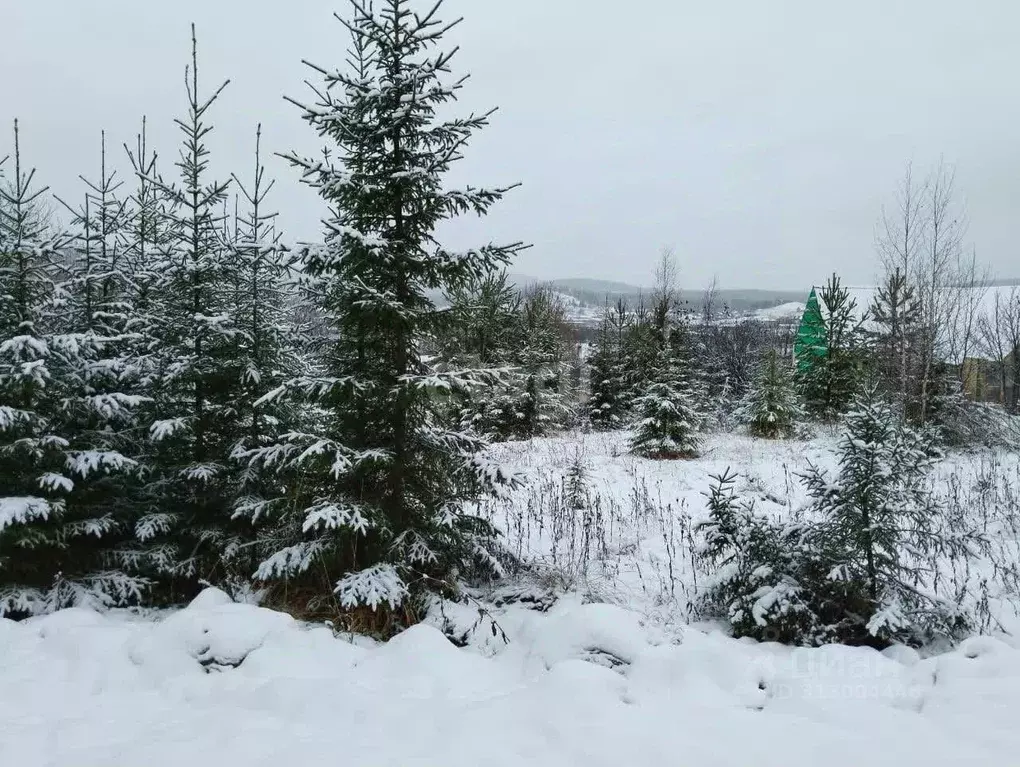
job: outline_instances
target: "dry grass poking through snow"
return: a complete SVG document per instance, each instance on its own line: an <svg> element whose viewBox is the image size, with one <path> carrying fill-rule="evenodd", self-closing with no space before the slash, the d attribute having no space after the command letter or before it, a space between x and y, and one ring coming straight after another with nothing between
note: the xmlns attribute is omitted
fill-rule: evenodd
<svg viewBox="0 0 1020 767"><path fill-rule="evenodd" d="M757 510L781 518L800 508L808 499L798 477L810 462L825 468L834 468L835 433L828 432L806 441L769 441L729 433L707 436L702 455L695 460L651 461L628 454L628 432L574 434L493 446L493 455L523 476L524 485L506 497L484 503L481 512L504 532L506 546L528 567L530 576L557 590L580 593L585 599L623 605L665 622L687 622L702 574L697 562L695 525L706 516L705 496L714 476L729 468L738 473L737 493L754 500ZM976 605L985 631L1020 625L1015 607L1020 603L1020 459L1015 453L986 451L952 453L940 464L933 480L936 492L954 511L971 516L993 540L994 557L970 563L948 563L940 575L954 588L966 581L980 596Z"/></svg>

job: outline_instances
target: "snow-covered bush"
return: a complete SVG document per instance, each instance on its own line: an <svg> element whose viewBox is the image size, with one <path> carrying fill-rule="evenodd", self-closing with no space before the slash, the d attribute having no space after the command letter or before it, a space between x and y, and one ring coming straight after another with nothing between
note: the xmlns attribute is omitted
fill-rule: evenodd
<svg viewBox="0 0 1020 767"><path fill-rule="evenodd" d="M752 435L768 439L775 439L792 436L798 419L802 416L802 410L789 372L783 364L775 350L770 350L765 356L749 391L737 413L738 418L745 424Z"/></svg>
<svg viewBox="0 0 1020 767"><path fill-rule="evenodd" d="M570 409L561 393L562 377L549 367L532 372L523 372L517 368L493 376L495 380L489 385L474 387L468 391L466 399L459 411L460 428L468 429L493 441L523 440L548 434L562 427L570 419Z"/></svg>
<svg viewBox="0 0 1020 767"><path fill-rule="evenodd" d="M834 476L812 465L802 478L811 501L786 524L766 518L734 494L732 473L719 476L708 498L709 519L699 527L703 539L702 560L712 571L699 604L703 613L726 616L736 635L808 645L836 642L882 646L894 642L918 644L936 637L956 637L974 622L966 606L970 598L968 582L943 576L943 569L966 563L988 548L986 540L951 505L935 503L927 482L935 456L931 441L896 418L891 407L869 392L859 398L844 421L845 431L837 450L838 469Z"/></svg>
<svg viewBox="0 0 1020 767"><path fill-rule="evenodd" d="M738 498L734 490L736 475L728 470L713 478L715 482L706 497L710 516L695 529L702 537L700 561L710 574L696 603L697 610L704 616L720 616L727 620L735 635L791 644L819 645L840 639L837 624L839 607L856 600L855 591L847 584L838 584L825 579L824 564L810 524L799 521L783 523L759 513L751 502Z"/></svg>
<svg viewBox="0 0 1020 767"><path fill-rule="evenodd" d="M810 511L819 515L815 534L829 567L828 580L862 585L867 599L843 620L860 632L881 641L919 641L935 635L952 635L967 627L968 619L960 605L963 594L944 595L937 576L944 562L966 561L985 544L981 535L968 528L963 517L949 514L931 495L929 477L937 454L929 435L915 431L898 418L892 407L869 391L859 397L845 420L845 432L838 446L838 470L835 477L813 466L802 477L812 499Z"/></svg>
<svg viewBox="0 0 1020 767"><path fill-rule="evenodd" d="M703 420L691 391L691 377L687 364L677 358L677 353L667 347L661 352L655 369L653 382L649 384L643 396L638 399L637 406L640 417L631 444L631 451L644 457L662 459L689 458L697 455L699 443L698 436Z"/></svg>
<svg viewBox="0 0 1020 767"><path fill-rule="evenodd" d="M961 390L959 381L955 377L941 383L943 391L933 398L931 428L938 437L941 443L950 447L967 448L983 447L994 448L1020 449L1020 417L1010 414L1000 405L968 399Z"/></svg>

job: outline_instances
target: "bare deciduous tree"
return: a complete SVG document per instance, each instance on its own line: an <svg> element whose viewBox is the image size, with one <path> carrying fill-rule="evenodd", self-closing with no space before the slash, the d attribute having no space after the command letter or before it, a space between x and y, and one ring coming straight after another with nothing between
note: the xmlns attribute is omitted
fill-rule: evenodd
<svg viewBox="0 0 1020 767"><path fill-rule="evenodd" d="M709 324L714 320L719 309L719 284L718 275L714 275L711 281L704 291L702 303L702 311L704 323Z"/></svg>
<svg viewBox="0 0 1020 767"><path fill-rule="evenodd" d="M653 304L663 300L669 306L671 310L675 309L679 300L679 270L674 249L670 247L665 247L661 249L655 272L655 290L653 298Z"/></svg>
<svg viewBox="0 0 1020 767"><path fill-rule="evenodd" d="M981 311L990 281L987 268L979 264L976 255L973 251L969 257L962 256L957 259L953 269L952 282L945 290L945 305L949 326L945 344L946 356L950 359L961 363L959 370L961 377L966 369L962 363L976 355L980 350L980 327Z"/></svg>
<svg viewBox="0 0 1020 767"><path fill-rule="evenodd" d="M680 308L679 271L674 250L670 247L664 247L660 252L660 256L655 271L655 282L650 309L652 332L658 345L663 348L669 344L673 328Z"/></svg>
<svg viewBox="0 0 1020 767"><path fill-rule="evenodd" d="M982 316L979 321L980 340L986 355L993 361L999 381L1000 401L1016 414L1020 408L1020 287L1015 287L1007 294L999 290L994 294L990 312Z"/></svg>
<svg viewBox="0 0 1020 767"><path fill-rule="evenodd" d="M892 273L898 268L904 275L915 275L926 237L927 219L924 213L928 182L917 183L914 177L912 164L908 163L903 177L897 187L894 210L883 209L876 237L876 246L885 272Z"/></svg>
<svg viewBox="0 0 1020 767"><path fill-rule="evenodd" d="M966 217L957 199L954 168L941 159L932 172L922 181L917 180L909 163L897 187L895 207L884 210L877 229L876 246L886 282L898 269L905 276L909 287L917 299L921 316L919 341L909 353L907 345L902 345L898 374L901 384L915 387L921 425L925 423L931 411L943 362L961 363L974 353L978 339L978 328L983 286L988 284L987 273L980 267L975 255L965 255Z"/></svg>
<svg viewBox="0 0 1020 767"><path fill-rule="evenodd" d="M922 345L920 408L922 426L927 419L934 390L936 366L944 352L954 326L951 288L955 282L954 268L961 259L964 225L962 217L958 214L954 200L955 170L941 161L926 184L924 214L927 221L923 253L917 265L915 278L922 311L925 341Z"/></svg>

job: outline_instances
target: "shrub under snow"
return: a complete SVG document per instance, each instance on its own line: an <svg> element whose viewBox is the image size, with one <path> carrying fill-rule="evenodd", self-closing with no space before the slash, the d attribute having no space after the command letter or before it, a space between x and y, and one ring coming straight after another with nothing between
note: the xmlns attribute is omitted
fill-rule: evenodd
<svg viewBox="0 0 1020 767"><path fill-rule="evenodd" d="M974 620L963 606L970 596L964 581L952 577L953 568L987 547L985 536L970 528L960 514L933 500L927 481L935 455L929 440L898 421L889 406L864 394L844 421L845 432L837 448L838 469L833 475L812 465L801 477L810 498L808 506L785 523L769 519L735 496L732 473L719 476L708 497L709 519L699 527L703 537L702 557L713 573L699 605L704 612L725 615L737 635L808 645L836 642L885 645L895 641L918 644L938 636L959 636Z"/></svg>

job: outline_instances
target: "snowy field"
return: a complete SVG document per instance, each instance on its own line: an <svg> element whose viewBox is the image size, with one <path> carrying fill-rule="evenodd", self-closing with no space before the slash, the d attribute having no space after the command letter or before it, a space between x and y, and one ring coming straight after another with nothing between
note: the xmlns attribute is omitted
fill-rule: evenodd
<svg viewBox="0 0 1020 767"><path fill-rule="evenodd" d="M344 635L207 590L185 609L158 615L73 609L19 623L0 619L0 767L180 767L338 764L362 766L557 765L834 766L1010 765L1020 752L1020 642L1006 634L971 638L956 648L878 651L840 647L801 649L733 640L710 624L688 623L688 603L697 591L691 527L702 515L709 476L729 467L742 474L737 487L770 513L784 514L804 500L796 475L809 459L830 466L833 437L776 444L729 435L708 438L702 459L689 462L649 462L626 455L626 434L588 435L498 446L494 451L529 481L508 499L487 504L484 510L506 530L508 545L534 568L493 592L477 592L478 605L438 605L426 621L383 645ZM941 468L942 476L991 499L1018 476L1017 455L953 455ZM1016 626L1011 595L996 594L996 616L1006 628ZM584 467L572 490L566 476L578 465Z"/></svg>

